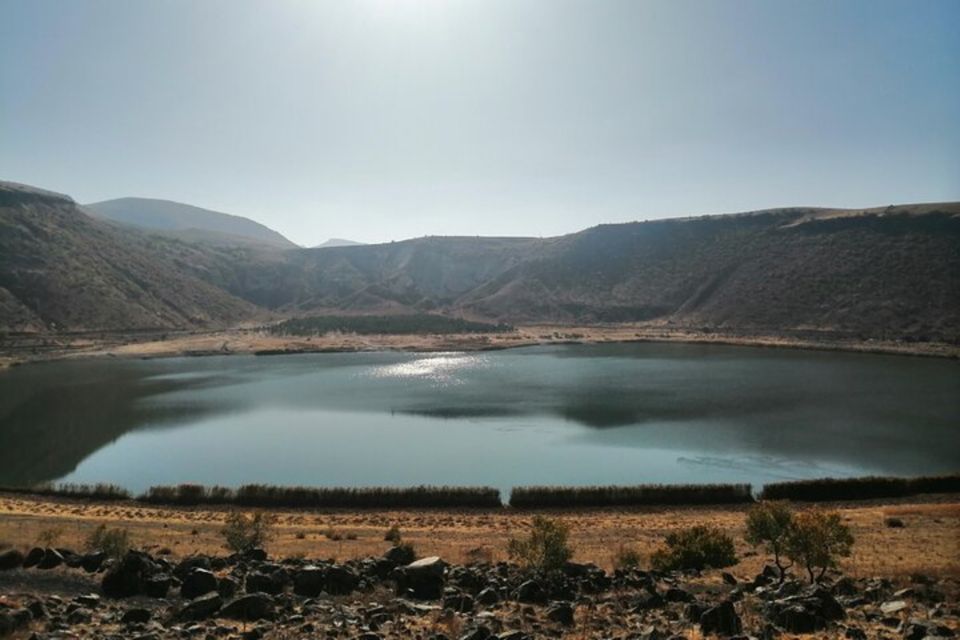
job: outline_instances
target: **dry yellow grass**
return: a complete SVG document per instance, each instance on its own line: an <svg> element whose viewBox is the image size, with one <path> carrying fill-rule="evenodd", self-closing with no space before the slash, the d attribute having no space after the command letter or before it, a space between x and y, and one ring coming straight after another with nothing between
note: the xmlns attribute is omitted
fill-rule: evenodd
<svg viewBox="0 0 960 640"><path fill-rule="evenodd" d="M433 510L387 511L276 511L275 535L267 549L277 557L304 556L342 560L380 554L390 546L383 534L394 524L421 555L438 555L452 562L506 559L507 540L524 532L533 512ZM90 532L101 524L129 529L136 545L155 550L169 548L174 556L223 552L220 529L227 510L215 508L172 508L148 506L132 503L92 503L6 494L0 494L0 544L28 547L34 545L45 531L59 534L58 545L79 549ZM896 577L919 573L960 578L960 495L918 497L896 501L848 503L828 505L839 510L856 537L853 555L841 564L848 575ZM622 510L557 511L550 514L570 524L576 561L592 562L609 569L620 545L631 545L647 558L670 530L697 524L712 524L728 531L737 541L737 551L742 560L734 570L736 574L751 575L760 569L765 559L742 542L745 506L725 507L653 508ZM891 515L903 519L905 528L889 528L883 521Z"/></svg>

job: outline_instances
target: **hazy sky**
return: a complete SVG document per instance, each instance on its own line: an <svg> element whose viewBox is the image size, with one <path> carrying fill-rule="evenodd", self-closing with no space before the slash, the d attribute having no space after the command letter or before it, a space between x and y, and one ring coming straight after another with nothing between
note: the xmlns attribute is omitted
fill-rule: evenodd
<svg viewBox="0 0 960 640"><path fill-rule="evenodd" d="M960 198L960 0L623 1L503 0L464 1L418 0L289 1L275 0L0 0L0 177L72 194L81 203L130 195L165 198L256 218L302 244L313 245L333 236L376 242L428 234L555 235L606 222L791 205L866 206Z"/></svg>

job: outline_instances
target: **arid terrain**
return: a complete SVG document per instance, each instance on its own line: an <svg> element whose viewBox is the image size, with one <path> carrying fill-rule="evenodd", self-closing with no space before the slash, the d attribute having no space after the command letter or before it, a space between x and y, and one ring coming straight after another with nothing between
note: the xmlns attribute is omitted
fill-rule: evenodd
<svg viewBox="0 0 960 640"><path fill-rule="evenodd" d="M769 637L906 638L951 637L960 630L957 594L960 575L960 495L922 496L900 500L832 504L856 537L853 551L818 589L791 577L782 588L762 573L770 558L743 543L745 507L717 507L558 511L547 514L570 525L573 560L562 577L546 578L507 563L507 540L525 535L533 513L507 510L319 511L277 511L273 537L265 547L268 557L228 556L221 532L228 511L208 508L156 508L134 503L96 503L5 494L0 495L0 555L11 548L27 551L39 542L83 553L86 538L100 524L129 530L133 546L147 552L92 571L80 569L81 557L51 569L15 568L0 572L0 612L17 638L139 637L338 638L571 638L699 638L707 635ZM679 573L647 572L646 561L667 533L694 524L712 524L734 535L739 563L728 570ZM397 527L419 557L440 557L408 568L391 561L391 544L383 538L389 527ZM118 586L117 578L139 563L150 568L150 591L163 576L163 593L142 594L136 578ZM641 568L614 571L614 557L622 547L639 550Z"/></svg>

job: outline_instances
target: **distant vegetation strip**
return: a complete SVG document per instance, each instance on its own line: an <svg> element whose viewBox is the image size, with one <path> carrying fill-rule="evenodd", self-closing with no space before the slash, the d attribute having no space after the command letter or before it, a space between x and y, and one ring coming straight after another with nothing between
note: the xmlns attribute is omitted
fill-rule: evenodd
<svg viewBox="0 0 960 640"><path fill-rule="evenodd" d="M717 504L744 503L754 501L750 484L713 484L693 485L684 485L589 486L585 487L537 486L516 487L511 492L509 503L511 507L524 509L529 508L604 507L621 506Z"/></svg>
<svg viewBox="0 0 960 640"><path fill-rule="evenodd" d="M270 327L271 333L285 335L320 335L333 332L364 334L446 334L469 333L501 333L515 330L511 325L479 322L433 314L413 314L407 315L373 316L315 316L290 319Z"/></svg>
<svg viewBox="0 0 960 640"><path fill-rule="evenodd" d="M117 485L104 483L88 484L60 483L62 484L46 483L25 488L21 487L10 488L5 487L0 490L10 493L49 496L64 497L105 501L116 500L130 500L133 496L128 490Z"/></svg>
<svg viewBox="0 0 960 640"><path fill-rule="evenodd" d="M162 486L152 487L139 500L156 504L195 505L206 504L233 504L250 507L329 508L502 508L499 490L491 487L454 487L442 486L390 487L329 488L319 487L288 487L250 484L235 490L223 487L208 488L196 485Z"/></svg>
<svg viewBox="0 0 960 640"><path fill-rule="evenodd" d="M960 492L960 473L947 475L909 478L872 476L852 478L831 478L782 482L765 485L761 497L768 500L825 501L902 497L925 493L953 493Z"/></svg>
<svg viewBox="0 0 960 640"><path fill-rule="evenodd" d="M272 508L471 508L498 509L504 507L498 489L491 487L418 486L412 487L296 487L250 484L237 488L191 484L154 486L136 498L125 488L112 484L48 483L28 488L0 487L0 492L105 501L130 500L151 504L184 506L219 505ZM561 486L528 486L512 488L507 506L520 509L736 504L754 501L751 484L656 485L567 487ZM836 479L832 478L766 484L758 497L765 500L822 501L861 500L912 496L917 494L960 493L960 473L944 475L907 478L899 477L867 477Z"/></svg>

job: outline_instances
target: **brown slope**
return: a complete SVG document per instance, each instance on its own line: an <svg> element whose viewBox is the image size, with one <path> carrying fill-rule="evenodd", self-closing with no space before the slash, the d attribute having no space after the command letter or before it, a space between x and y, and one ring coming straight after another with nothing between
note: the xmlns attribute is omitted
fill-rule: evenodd
<svg viewBox="0 0 960 640"><path fill-rule="evenodd" d="M156 248L156 243L144 234L121 230L85 215L69 197L10 183L0 183L0 290L5 292L0 298L0 327L11 331L41 324L44 328L69 331L167 329L218 326L251 317L257 311L253 306L187 273Z"/></svg>
<svg viewBox="0 0 960 640"><path fill-rule="evenodd" d="M809 331L834 332L861 338L959 340L960 331L960 204L936 205L915 205L863 211L792 209L748 214L601 226L558 240L542 254L459 299L456 306L478 316L517 322L551 320L586 322L658 321L682 327L754 332Z"/></svg>

